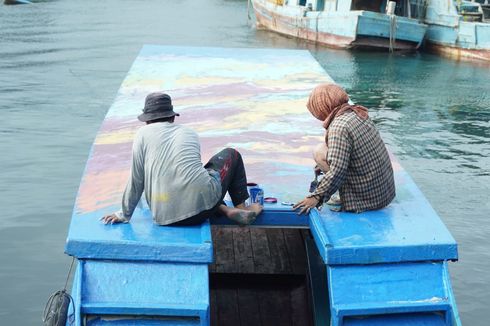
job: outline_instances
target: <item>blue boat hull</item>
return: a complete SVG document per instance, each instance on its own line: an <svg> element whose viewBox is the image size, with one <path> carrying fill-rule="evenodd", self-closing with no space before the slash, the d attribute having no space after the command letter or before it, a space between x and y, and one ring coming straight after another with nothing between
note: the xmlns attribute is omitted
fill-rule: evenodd
<svg viewBox="0 0 490 326"><path fill-rule="evenodd" d="M439 0L430 0L425 20L428 25L428 29L426 35L426 46L428 50L435 52L454 59L472 60L473 59L486 61L490 61L490 24L483 22L476 22L464 21L457 11L455 2L450 2L448 7L447 2L442 2Z"/></svg>
<svg viewBox="0 0 490 326"><path fill-rule="evenodd" d="M278 203L266 205L255 227L309 227L318 254L316 260L328 274L319 276L329 287L314 289L323 292L314 306L330 312L332 325L393 325L395 320L400 325L460 325L447 270L447 261L458 259L456 242L416 185L394 157L392 161L398 197L387 207L380 210L357 213L312 210L308 216L300 219L285 203L302 198L307 190L313 164L311 152L318 143L323 142L323 131L304 107L308 94L319 83L334 82L308 52L293 50L204 48L145 46L128 74L96 137L79 190L65 248L66 253L77 258L79 263L73 286L74 325L210 325L210 282L208 265L219 251L244 252L227 241L214 244L208 220L201 225L173 227L155 225L147 205L138 205L130 223L111 225L101 224L100 217L119 208L131 164L131 145L134 134L142 124L136 118L148 92L165 88L170 90L182 116L182 123L199 131L203 156L208 158L224 146L233 146L243 152L249 180L259 181L267 196L278 198ZM249 122L244 129L242 121Z"/></svg>
<svg viewBox="0 0 490 326"><path fill-rule="evenodd" d="M361 47L390 49L390 33L392 21L389 15L380 13L361 10L357 11L336 12L316 11L304 11L300 6L286 6L276 5L264 0L252 0L258 25L276 32L336 48L350 48ZM427 26L413 19L396 16L394 22L396 26L395 33L391 36L395 41L391 44L395 50L417 50L423 41Z"/></svg>

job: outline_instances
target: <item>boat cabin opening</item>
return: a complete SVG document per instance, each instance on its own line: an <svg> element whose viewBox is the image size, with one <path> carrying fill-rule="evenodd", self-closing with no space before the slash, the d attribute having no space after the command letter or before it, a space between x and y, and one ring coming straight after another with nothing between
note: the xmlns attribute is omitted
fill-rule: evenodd
<svg viewBox="0 0 490 326"><path fill-rule="evenodd" d="M401 16L410 18L423 19L425 16L425 11L429 0L396 0L396 2L394 14L397 16ZM311 11L342 11L335 0L289 0L280 4L292 5L296 5L308 8ZM352 0L350 8L351 11L361 10L366 11L382 13L386 13L387 4L389 0ZM273 2L279 4L277 0L270 0ZM479 0L482 1L490 1L488 0Z"/></svg>
<svg viewBox="0 0 490 326"><path fill-rule="evenodd" d="M387 0L352 0L351 6L351 10L362 10L369 11L373 12L386 13L386 10L388 2ZM396 3L394 15L412 18L417 18L412 15L412 10L416 13L418 13L418 7L422 8L424 0L399 0L395 1L392 1Z"/></svg>

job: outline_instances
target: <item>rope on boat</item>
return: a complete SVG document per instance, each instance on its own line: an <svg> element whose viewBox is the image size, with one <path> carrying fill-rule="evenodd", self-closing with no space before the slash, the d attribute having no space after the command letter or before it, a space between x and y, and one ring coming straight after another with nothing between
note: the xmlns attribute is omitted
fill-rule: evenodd
<svg viewBox="0 0 490 326"><path fill-rule="evenodd" d="M388 1L386 8L386 14L389 15L390 20L389 35L389 51L392 52L394 51L396 44L396 28L397 30L396 23L396 16L395 14L396 2L392 1Z"/></svg>
<svg viewBox="0 0 490 326"><path fill-rule="evenodd" d="M396 33L397 29L396 22L396 15L390 15L390 20L389 39L389 51L392 52L394 51L396 44Z"/></svg>
<svg viewBox="0 0 490 326"><path fill-rule="evenodd" d="M49 297L43 312L43 321L44 325L49 326L65 326L68 318L69 325L72 325L74 321L73 314L69 316L68 315L69 304L75 305L73 299L69 293L67 293L67 287L68 283L72 270L75 259L75 257L73 257L67 277L63 290L56 291Z"/></svg>

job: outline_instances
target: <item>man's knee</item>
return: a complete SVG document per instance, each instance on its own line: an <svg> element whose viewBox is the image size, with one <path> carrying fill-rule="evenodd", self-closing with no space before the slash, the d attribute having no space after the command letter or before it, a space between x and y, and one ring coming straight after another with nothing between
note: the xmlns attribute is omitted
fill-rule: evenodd
<svg viewBox="0 0 490 326"><path fill-rule="evenodd" d="M314 160L317 165L323 172L327 172L330 169L327 160L327 147L325 143L322 143L318 145L314 148L313 155Z"/></svg>
<svg viewBox="0 0 490 326"><path fill-rule="evenodd" d="M317 164L321 162L326 162L327 156L327 147L325 143L321 143L314 148L313 155L314 159Z"/></svg>
<svg viewBox="0 0 490 326"><path fill-rule="evenodd" d="M226 148L222 151L228 154L233 156L234 157L241 157L241 155L236 149L229 147L227 148Z"/></svg>

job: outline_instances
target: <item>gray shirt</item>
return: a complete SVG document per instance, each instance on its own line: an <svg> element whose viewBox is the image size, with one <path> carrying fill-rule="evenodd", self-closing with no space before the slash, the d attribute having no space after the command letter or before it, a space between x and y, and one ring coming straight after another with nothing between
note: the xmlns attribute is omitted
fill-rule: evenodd
<svg viewBox="0 0 490 326"><path fill-rule="evenodd" d="M122 205L123 218L130 219L144 191L149 206L154 220L157 224L166 225L182 220L214 207L221 198L221 185L219 173L213 170L207 171L201 162L200 147L197 134L192 130L184 126L166 122L159 122L146 125L139 129L133 142L132 163L130 177L123 196Z"/></svg>

